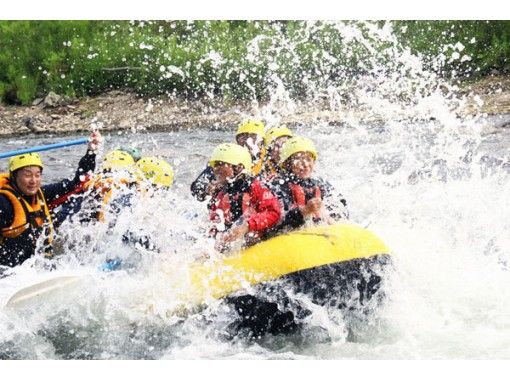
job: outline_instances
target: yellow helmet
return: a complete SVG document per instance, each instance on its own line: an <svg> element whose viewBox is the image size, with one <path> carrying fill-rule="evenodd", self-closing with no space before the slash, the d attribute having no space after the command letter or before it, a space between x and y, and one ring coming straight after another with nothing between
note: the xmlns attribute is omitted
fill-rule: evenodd
<svg viewBox="0 0 510 380"><path fill-rule="evenodd" d="M39 166L43 170L43 164L39 154L35 153L25 153L27 154L18 155L10 158L9 165L9 170L11 173L18 169L29 166Z"/></svg>
<svg viewBox="0 0 510 380"><path fill-rule="evenodd" d="M280 162L280 166L290 157L294 154L300 152L310 152L313 156L316 161L318 155L317 151L313 142L313 141L305 137L300 136L296 136L289 139L283 144L281 151Z"/></svg>
<svg viewBox="0 0 510 380"><path fill-rule="evenodd" d="M233 165L237 165L242 164L247 171L251 170L252 163L252 159L249 151L245 148L237 144L231 143L225 143L217 146L214 150L210 159L209 164L212 168L219 161L228 163Z"/></svg>
<svg viewBox="0 0 510 380"><path fill-rule="evenodd" d="M115 150L108 153L103 157L102 170L113 170L128 169L132 168L132 167L135 162L132 156L128 153L124 151L119 150Z"/></svg>
<svg viewBox="0 0 510 380"><path fill-rule="evenodd" d="M237 130L236 135L236 136L243 133L251 133L256 134L263 138L264 138L265 134L264 130L265 128L264 124L260 121L254 120L247 120L240 124Z"/></svg>
<svg viewBox="0 0 510 380"><path fill-rule="evenodd" d="M275 140L280 137L286 136L290 137L294 136L291 130L286 127L282 126L278 126L276 127L270 128L266 133L264 139L265 145L268 146Z"/></svg>
<svg viewBox="0 0 510 380"><path fill-rule="evenodd" d="M165 187L169 187L172 185L174 177L174 172L170 164L164 160L156 157L143 157L136 162L136 167L144 174L145 178L149 179L153 184Z"/></svg>

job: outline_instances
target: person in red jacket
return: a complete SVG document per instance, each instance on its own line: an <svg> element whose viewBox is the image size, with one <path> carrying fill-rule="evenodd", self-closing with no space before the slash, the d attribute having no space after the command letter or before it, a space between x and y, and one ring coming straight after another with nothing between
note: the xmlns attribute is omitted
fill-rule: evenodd
<svg viewBox="0 0 510 380"><path fill-rule="evenodd" d="M264 144L265 128L264 124L258 120L246 120L240 124L237 130L235 138L237 144L245 148L249 151L252 158L252 164L251 171L253 175L258 175L262 172L265 153ZM201 202L205 201L207 197L212 195L217 189L217 184L214 180L214 174L211 166L209 164L193 182L190 187L191 193L194 198Z"/></svg>
<svg viewBox="0 0 510 380"><path fill-rule="evenodd" d="M233 143L224 143L214 148L209 164L213 169L215 179L220 185L218 189L213 195L208 205L212 226L210 233L217 240L216 247L219 251L227 250L228 244L242 238L245 246L252 245L265 238L266 232L280 220L280 205L273 193L265 187L249 172L252 165L252 161L249 151L245 148Z"/></svg>

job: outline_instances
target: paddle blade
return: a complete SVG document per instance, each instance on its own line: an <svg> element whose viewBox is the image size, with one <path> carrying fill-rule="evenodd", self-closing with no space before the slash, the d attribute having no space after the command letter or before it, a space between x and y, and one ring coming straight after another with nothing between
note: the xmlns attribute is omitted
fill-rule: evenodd
<svg viewBox="0 0 510 380"><path fill-rule="evenodd" d="M41 301L45 298L53 294L63 291L69 290L70 288L80 284L86 279L86 276L63 276L51 279L29 286L18 291L10 298L6 304L7 307L15 308L23 305L27 305L36 301Z"/></svg>

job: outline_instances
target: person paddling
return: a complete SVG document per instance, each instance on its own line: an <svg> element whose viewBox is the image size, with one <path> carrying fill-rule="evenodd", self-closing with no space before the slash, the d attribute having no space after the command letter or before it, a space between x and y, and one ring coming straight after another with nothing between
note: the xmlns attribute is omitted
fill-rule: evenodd
<svg viewBox="0 0 510 380"><path fill-rule="evenodd" d="M38 252L38 242L42 241L40 248L46 257L51 257L53 253L52 244L54 237L54 227L48 204L66 196L82 184L83 177L94 171L96 163L96 152L102 140L100 133L96 131L91 134L87 151L78 164L78 168L72 180L66 179L56 183L41 186L44 165L38 153L28 153L12 157L9 162L9 172L0 174L0 265L13 267L21 264Z"/></svg>
<svg viewBox="0 0 510 380"><path fill-rule="evenodd" d="M122 209L131 205L133 197L139 193L139 181L136 173L135 162L130 154L122 150L117 149L107 153L103 158L100 173L95 175L85 186L87 191L84 197L79 216L81 222L97 221L102 222L108 221L112 226L115 224L117 216Z"/></svg>
<svg viewBox="0 0 510 380"><path fill-rule="evenodd" d="M272 235L276 232L285 232L302 226L309 221L313 223L326 222L331 223L335 221L348 219L347 201L340 193L337 197L333 196L333 186L322 179L313 176L318 153L312 140L305 137L297 136L289 139L282 146L280 159L281 173L272 180L270 187L283 205L283 214L282 221L272 231Z"/></svg>
<svg viewBox="0 0 510 380"><path fill-rule="evenodd" d="M241 146L245 147L250 153L252 160L251 174L258 175L261 173L265 154L264 147L265 126L261 121L255 120L248 120L241 123L238 128L236 134L236 143ZM213 196L218 187L218 183L214 179L214 175L212 166L208 165L193 182L190 187L191 193L194 198L201 202L205 200L209 196Z"/></svg>
<svg viewBox="0 0 510 380"><path fill-rule="evenodd" d="M280 205L272 192L261 184L250 172L252 164L251 156L247 149L236 144L230 143L224 143L215 148L210 159L209 164L213 169L215 180L218 184L218 190L209 202L208 207L212 224L210 235L216 239L216 249L220 251L227 251L229 243L244 238L244 245L251 245L265 238L265 232L279 221L280 215Z"/></svg>
<svg viewBox="0 0 510 380"><path fill-rule="evenodd" d="M79 212L82 208L82 204L84 199L94 186L97 187L104 184L102 180L103 175L97 175L93 177L91 172L88 176L83 176L80 185L76 187L70 192L48 204L53 220L54 226L58 229L63 222ZM137 148L127 146L123 146L112 151L106 155L103 161L107 163L113 159L113 167L120 166L128 162L130 166L142 158L141 153ZM121 157L117 163L115 157ZM110 168L105 171L111 171L112 168ZM128 155L133 159L131 160Z"/></svg>
<svg viewBox="0 0 510 380"><path fill-rule="evenodd" d="M171 165L168 162L161 158L150 156L142 157L137 161L135 165L143 176L142 179L148 182L149 186L156 190L169 190L172 184L174 177L174 172Z"/></svg>
<svg viewBox="0 0 510 380"><path fill-rule="evenodd" d="M264 158L263 166L261 174L262 179L266 182L270 182L272 178L276 176L281 171L280 162L280 158L281 148L286 141L293 136L292 131L286 127L282 126L278 126L269 129L266 133L264 139L266 154Z"/></svg>

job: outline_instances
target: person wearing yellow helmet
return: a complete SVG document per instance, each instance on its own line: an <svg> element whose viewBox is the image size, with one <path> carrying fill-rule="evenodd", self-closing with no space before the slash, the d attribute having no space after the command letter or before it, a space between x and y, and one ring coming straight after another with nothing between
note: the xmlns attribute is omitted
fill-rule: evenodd
<svg viewBox="0 0 510 380"><path fill-rule="evenodd" d="M143 175L144 179L148 180L151 185L157 188L169 189L173 182L174 176L174 172L170 164L166 161L160 158L156 157L143 157L136 162L136 166Z"/></svg>
<svg viewBox="0 0 510 380"><path fill-rule="evenodd" d="M96 152L102 138L98 131L91 134L86 154L80 161L73 180L66 179L52 184L42 185L42 174L44 165L39 155L35 153L22 154L11 158L9 162L8 173L0 174L0 265L13 267L21 264L36 253L36 249L39 238L43 239L42 250L46 256L51 256L54 224L51 211L55 208L58 202L67 197L83 184L83 177L95 169Z"/></svg>
<svg viewBox="0 0 510 380"><path fill-rule="evenodd" d="M136 162L131 153L121 149L117 149L107 153L103 158L100 174L90 184L91 191L87 194L82 212L78 216L79 223L95 222L106 223L110 229L115 226L123 210L133 207L147 195L151 196L156 193L146 190L165 190L171 187L174 175L171 165L164 160L157 157L140 157ZM135 226L129 226L122 234L121 240L123 244L130 246L136 250L142 249L146 251L159 251L158 247L154 244L151 234L145 233L143 227ZM105 271L117 270L128 266L132 268L138 260L138 256L132 251L132 255L123 258L115 257L108 259L100 266L100 270Z"/></svg>
<svg viewBox="0 0 510 380"><path fill-rule="evenodd" d="M101 169L103 173L108 173L121 171L125 171L132 172L135 162L133 158L129 153L118 149L108 152L103 158Z"/></svg>
<svg viewBox="0 0 510 380"><path fill-rule="evenodd" d="M272 180L270 187L283 205L283 217L281 223L272 231L285 231L301 227L309 220L315 223L344 219L348 218L347 204L345 198L340 194L334 199L333 194L333 187L327 182L313 176L315 165L318 155L315 145L312 140L305 137L296 136L287 140L282 146L280 158L281 173Z"/></svg>
<svg viewBox="0 0 510 380"><path fill-rule="evenodd" d="M109 202L114 206L121 206L110 210L110 212L114 210L118 213L124 207L133 205L133 196L138 195L141 193L151 196L156 194L150 190L167 190L171 187L174 177L174 173L170 164L164 160L157 157L148 156L140 157L134 164L134 170L135 174L141 182L141 190L138 186L132 188L133 191L123 194ZM143 227L136 226L136 228L129 227L122 235L122 242L137 249L142 248L146 251L159 251L159 247L155 245L151 234L144 231ZM115 257L106 260L99 268L103 271L111 271L123 268L136 266L139 256L135 255L131 255L126 258ZM117 160L109 159L105 159L108 168L111 162ZM112 218L109 225L111 225L116 221ZM118 160L121 167L126 164ZM119 159L120 155L114 154ZM98 220L104 220L103 216ZM147 199L143 196L142 199ZM150 191L146 192L144 190Z"/></svg>
<svg viewBox="0 0 510 380"><path fill-rule="evenodd" d="M266 152L262 174L265 181L269 181L280 172L280 152L283 145L293 134L291 130L284 126L278 126L271 128L266 132L264 140Z"/></svg>
<svg viewBox="0 0 510 380"><path fill-rule="evenodd" d="M261 121L253 120L246 120L240 124L236 132L236 143L241 146L245 147L249 151L252 158L252 165L251 170L252 174L257 175L261 173L264 154L263 143L265 134L264 131L264 125ZM217 189L217 184L214 180L214 176L213 171L210 165L209 164L191 184L190 189L192 196L200 202L204 201L208 196L212 196Z"/></svg>
<svg viewBox="0 0 510 380"><path fill-rule="evenodd" d="M252 163L251 157L247 149L236 144L230 143L225 143L217 146L212 153L209 163L213 170L214 175L218 185L218 189L208 204L212 226L209 234L217 240L216 248L221 251L226 250L231 242L243 238L246 245L254 244L264 238L266 231L278 222L280 215L280 205L272 192L261 184L249 171Z"/></svg>
<svg viewBox="0 0 510 380"><path fill-rule="evenodd" d="M250 119L244 121L239 125L235 135L236 140L237 144L245 147L249 150L252 157L254 159L259 155L263 147L265 134L265 127L263 123L259 120L254 120Z"/></svg>
<svg viewBox="0 0 510 380"><path fill-rule="evenodd" d="M242 122L237 129L235 138L237 143L238 144L248 149L252 157L252 173L255 175L259 175L262 171L265 152L264 148L265 126L260 120L249 119Z"/></svg>
<svg viewBox="0 0 510 380"><path fill-rule="evenodd" d="M116 216L120 210L131 205L133 197L139 193L139 181L138 172L133 158L131 154L123 150L115 149L104 155L101 166L100 172L93 177L84 187L86 191L82 199L79 207L75 207L74 213L81 211L78 217L81 223L92 221L104 221L107 215ZM115 224L113 218L110 223Z"/></svg>
<svg viewBox="0 0 510 380"><path fill-rule="evenodd" d="M57 226L61 225L66 219L70 219L77 214L80 221L84 223L93 220L102 220L107 206L111 201L114 194L119 192L119 189L123 189L132 186L136 181L134 171L134 160L128 152L117 149L107 153L103 158L101 166L100 172L93 176L89 175L82 182L82 184L64 197L50 204L50 208L55 208L59 211L55 215L54 221Z"/></svg>

